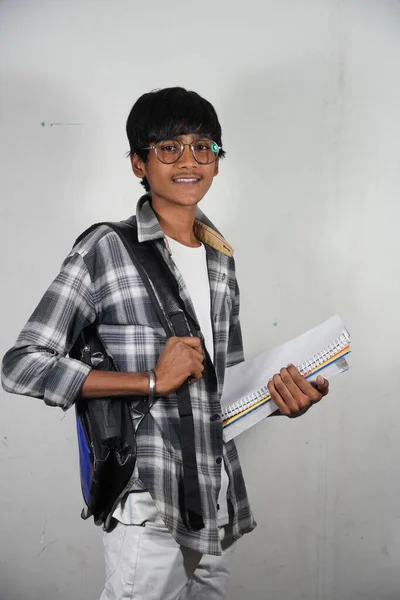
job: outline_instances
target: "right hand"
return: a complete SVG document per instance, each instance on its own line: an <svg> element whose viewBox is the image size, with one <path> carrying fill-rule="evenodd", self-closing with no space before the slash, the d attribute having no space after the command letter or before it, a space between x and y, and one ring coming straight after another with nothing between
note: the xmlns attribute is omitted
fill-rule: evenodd
<svg viewBox="0 0 400 600"><path fill-rule="evenodd" d="M187 380L192 384L202 378L204 356L202 350L200 339L196 337L171 337L168 340L159 358L156 366L154 370L156 381L155 394L159 396L168 395L174 392Z"/></svg>

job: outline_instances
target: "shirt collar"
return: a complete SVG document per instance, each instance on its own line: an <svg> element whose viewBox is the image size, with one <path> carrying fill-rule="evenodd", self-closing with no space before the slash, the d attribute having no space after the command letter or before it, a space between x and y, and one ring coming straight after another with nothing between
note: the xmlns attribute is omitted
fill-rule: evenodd
<svg viewBox="0 0 400 600"><path fill-rule="evenodd" d="M139 242L152 241L150 240L162 239L165 237L160 225L151 205L151 194L145 194L138 201L136 212L138 235ZM225 255L230 257L233 256L233 248L223 237L213 224L199 208L197 208L194 229L196 237L202 242L215 249Z"/></svg>

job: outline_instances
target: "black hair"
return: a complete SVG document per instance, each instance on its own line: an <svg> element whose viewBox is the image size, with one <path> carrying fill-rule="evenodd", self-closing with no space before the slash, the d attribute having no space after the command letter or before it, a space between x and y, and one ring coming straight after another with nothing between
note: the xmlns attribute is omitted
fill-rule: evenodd
<svg viewBox="0 0 400 600"><path fill-rule="evenodd" d="M156 143L160 141L195 132L200 135L210 138L220 146L219 157L224 158L225 152L222 148L222 131L216 112L212 104L193 91L189 91L181 87L173 87L152 91L141 96L132 107L126 123L126 130L130 148L129 155L137 154L143 161L147 160L149 150L144 149L151 143ZM146 177L140 181L147 191L151 191Z"/></svg>

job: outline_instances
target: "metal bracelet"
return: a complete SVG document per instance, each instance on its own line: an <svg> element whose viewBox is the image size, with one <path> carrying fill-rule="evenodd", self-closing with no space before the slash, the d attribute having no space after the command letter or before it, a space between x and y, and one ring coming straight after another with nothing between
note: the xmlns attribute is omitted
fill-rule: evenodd
<svg viewBox="0 0 400 600"><path fill-rule="evenodd" d="M155 374L153 369L149 369L148 371L149 377L149 403L153 403L155 395L155 389L156 383Z"/></svg>

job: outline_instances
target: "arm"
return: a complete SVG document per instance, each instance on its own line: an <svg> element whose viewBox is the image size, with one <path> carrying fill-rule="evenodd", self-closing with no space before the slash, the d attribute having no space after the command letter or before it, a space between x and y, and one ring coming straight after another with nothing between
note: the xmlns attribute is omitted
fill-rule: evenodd
<svg viewBox="0 0 400 600"><path fill-rule="evenodd" d="M15 344L4 356L2 367L2 386L8 392L42 398L47 404L67 409L72 405L91 369L88 365L66 356L83 328L94 321L96 316L91 279L83 257L78 253L72 253L64 262L60 272L48 289L20 334Z"/></svg>
<svg viewBox="0 0 400 600"><path fill-rule="evenodd" d="M66 259L59 274L50 286L19 336L15 345L4 356L2 368L2 386L8 392L42 398L48 405L59 406L65 410L71 406L79 395L88 398L133 395L146 395L149 390L148 373L133 373L103 372L92 370L90 366L67 356L82 329L96 320L95 295L89 271L83 257L76 251ZM190 376L191 384L202 377L203 359L200 342L197 338L170 338L160 356L155 370L157 395L166 395L174 391Z"/></svg>
<svg viewBox="0 0 400 600"><path fill-rule="evenodd" d="M159 396L168 395L175 391L185 381L189 379L189 383L194 383L202 377L204 359L199 338L193 337L170 337L167 342L157 362L154 372L156 381L155 394ZM84 381L80 395L85 398L95 398L111 396L142 395L147 395L149 391L149 378L148 373L129 373L98 371L92 370Z"/></svg>
<svg viewBox="0 0 400 600"><path fill-rule="evenodd" d="M83 398L98 398L112 396L145 395L149 393L149 377L147 373L128 373L116 372L98 371L92 370L89 373L82 386L80 396Z"/></svg>

